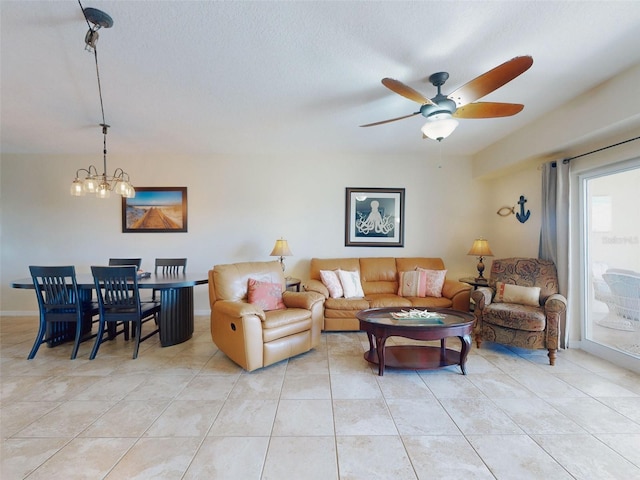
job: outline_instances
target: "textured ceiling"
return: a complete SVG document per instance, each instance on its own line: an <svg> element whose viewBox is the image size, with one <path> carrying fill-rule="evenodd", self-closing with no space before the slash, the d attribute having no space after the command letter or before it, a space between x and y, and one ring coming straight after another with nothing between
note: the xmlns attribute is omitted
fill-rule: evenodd
<svg viewBox="0 0 640 480"><path fill-rule="evenodd" d="M321 2L83 1L83 6L101 9L115 19L113 28L101 30L97 44L106 118L109 125L109 152L120 154L157 153L177 154L322 152L409 153L436 151L438 142L423 140L419 129L425 121L421 116L367 129L357 126L415 112L418 105L386 89L379 81L384 77L394 77L432 98L437 91L426 80L431 73L445 70L451 75L442 92L449 92L516 55L533 55L534 63L530 70L482 100L525 104L525 110L512 118L461 121L457 130L441 144L448 154L473 154L640 61L640 2L522 1ZM3 153L92 154L101 150L100 113L93 55L84 51L84 38L87 28L77 1L0 1L1 31L1 148Z"/></svg>

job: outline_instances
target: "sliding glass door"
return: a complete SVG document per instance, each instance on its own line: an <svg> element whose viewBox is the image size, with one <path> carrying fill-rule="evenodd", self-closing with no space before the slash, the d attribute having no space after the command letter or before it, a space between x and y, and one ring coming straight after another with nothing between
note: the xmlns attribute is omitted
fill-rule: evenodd
<svg viewBox="0 0 640 480"><path fill-rule="evenodd" d="M602 167L580 175L582 260L583 322L583 342L585 349L616 356L626 356L632 362L640 358L640 161Z"/></svg>

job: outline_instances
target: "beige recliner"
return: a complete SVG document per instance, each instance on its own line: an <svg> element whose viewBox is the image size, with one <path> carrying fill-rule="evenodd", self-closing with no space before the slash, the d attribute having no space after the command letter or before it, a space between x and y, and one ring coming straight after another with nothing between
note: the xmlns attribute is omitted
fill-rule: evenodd
<svg viewBox="0 0 640 480"><path fill-rule="evenodd" d="M314 292L291 292L286 290L284 274L280 263L276 261L270 262L251 262L217 265L209 272L209 294L211 310L211 337L216 346L236 363L248 371L252 371L308 351L320 343L323 315L324 296ZM248 303L249 282L250 278L262 282L277 283L281 285L284 308L265 311L257 304Z"/></svg>

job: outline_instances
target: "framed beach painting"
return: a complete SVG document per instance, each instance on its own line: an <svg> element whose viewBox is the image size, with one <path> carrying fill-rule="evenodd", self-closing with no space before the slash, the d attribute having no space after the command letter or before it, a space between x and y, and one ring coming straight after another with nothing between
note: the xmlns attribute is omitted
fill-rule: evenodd
<svg viewBox="0 0 640 480"><path fill-rule="evenodd" d="M146 233L187 232L187 187L135 187L135 198L122 198L122 231L126 233Z"/></svg>
<svg viewBox="0 0 640 480"><path fill-rule="evenodd" d="M371 246L404 247L404 206L405 188L356 188L346 187L346 193L345 246Z"/></svg>

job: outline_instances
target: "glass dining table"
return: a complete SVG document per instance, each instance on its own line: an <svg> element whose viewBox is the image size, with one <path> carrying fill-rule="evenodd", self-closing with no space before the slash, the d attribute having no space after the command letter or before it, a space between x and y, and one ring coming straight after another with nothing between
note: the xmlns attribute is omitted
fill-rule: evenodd
<svg viewBox="0 0 640 480"><path fill-rule="evenodd" d="M158 321L160 329L160 342L163 347L174 345L187 341L192 337L194 329L194 303L193 290L196 285L208 284L208 273L191 273L164 275L152 273L149 277L137 279L139 288L145 290L157 290L160 295L159 300L162 306ZM89 274L77 274L77 284L82 301L91 301L95 287L93 276ZM20 289L35 289L31 277L27 277L11 281L11 287Z"/></svg>

